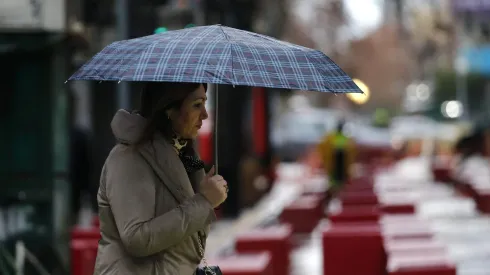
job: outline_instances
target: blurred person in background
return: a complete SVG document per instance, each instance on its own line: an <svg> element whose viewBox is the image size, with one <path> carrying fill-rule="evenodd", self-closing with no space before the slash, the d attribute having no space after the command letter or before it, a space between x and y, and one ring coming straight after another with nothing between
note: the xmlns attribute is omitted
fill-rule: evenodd
<svg viewBox="0 0 490 275"><path fill-rule="evenodd" d="M403 159L407 156L408 146L408 142L406 141L402 141L400 145L400 146L395 149L395 161L399 161Z"/></svg>
<svg viewBox="0 0 490 275"><path fill-rule="evenodd" d="M407 142L406 153L405 157L408 158L416 158L421 156L424 139L409 139Z"/></svg>
<svg viewBox="0 0 490 275"><path fill-rule="evenodd" d="M351 177L351 172L355 159L355 146L351 138L345 135L344 130L345 122L341 120L334 131L328 134L323 138L318 147L318 150L322 160L324 169L327 176L328 177L327 202L334 196L335 196L345 183Z"/></svg>
<svg viewBox="0 0 490 275"><path fill-rule="evenodd" d="M140 111L130 112L121 109L116 113L111 123L112 130L118 142L107 158L102 171L98 197L101 238L99 244L94 275L117 274L133 274L194 275L204 255L205 243L211 222L216 219L214 209L226 200L228 189L227 183L220 175L214 175L214 167L205 175L204 164L195 151L193 144L203 121L209 117L205 108L206 96L206 85L194 83L147 83L142 93Z"/></svg>
<svg viewBox="0 0 490 275"><path fill-rule="evenodd" d="M490 170L488 162L484 156L484 136L482 132L477 132L473 134L465 137L456 143L455 150L456 155L452 167L451 175L455 182L455 183L462 182L466 182L472 179L474 175L478 175L480 177L486 177L486 179L490 180Z"/></svg>
<svg viewBox="0 0 490 275"><path fill-rule="evenodd" d="M483 130L484 140L484 156L488 158L489 156L490 158L490 129L488 128L487 128Z"/></svg>
<svg viewBox="0 0 490 275"><path fill-rule="evenodd" d="M431 158L431 166L434 180L441 182L452 182L451 175L451 171L455 154L455 150L450 142L442 140L434 140Z"/></svg>

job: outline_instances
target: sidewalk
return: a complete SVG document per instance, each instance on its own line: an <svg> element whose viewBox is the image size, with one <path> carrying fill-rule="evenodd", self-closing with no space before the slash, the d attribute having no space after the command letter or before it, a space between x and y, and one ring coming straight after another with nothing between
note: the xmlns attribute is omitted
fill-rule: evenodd
<svg viewBox="0 0 490 275"><path fill-rule="evenodd" d="M265 196L253 207L244 211L237 220L220 220L214 224L207 239L206 250L206 257L213 257L232 249L234 244L234 240L237 235L247 231L279 215L284 206L291 202L301 194L303 189L299 183L304 176L304 166L295 164L281 164L278 168L278 180L274 185L270 193Z"/></svg>

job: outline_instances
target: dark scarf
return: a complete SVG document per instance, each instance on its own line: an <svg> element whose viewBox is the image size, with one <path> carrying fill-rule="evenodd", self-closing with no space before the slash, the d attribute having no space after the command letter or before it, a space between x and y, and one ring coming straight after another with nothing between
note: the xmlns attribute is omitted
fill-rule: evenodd
<svg viewBox="0 0 490 275"><path fill-rule="evenodd" d="M186 154L186 146L188 145L188 141L175 135L170 142L174 148L175 148L178 153L180 159L183 164L185 169L187 173L193 173L199 170L204 168L204 162L198 158L195 154Z"/></svg>

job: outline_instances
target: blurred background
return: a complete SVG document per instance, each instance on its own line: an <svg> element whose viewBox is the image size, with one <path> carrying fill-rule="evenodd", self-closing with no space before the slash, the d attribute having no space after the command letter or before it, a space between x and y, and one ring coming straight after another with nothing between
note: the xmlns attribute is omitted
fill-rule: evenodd
<svg viewBox="0 0 490 275"><path fill-rule="evenodd" d="M220 87L219 111L220 172L232 186L227 203L216 212L224 220L235 220L243 210L254 205L272 189L277 177L277 165L286 162L309 163L317 161L315 147L324 135L334 129L340 119L346 120L346 133L356 141L359 161L393 162L407 156L451 156L456 140L477 128L486 133L490 120L490 52L490 1L450 0L267 0L1 0L0 5L0 61L3 71L0 77L0 248L8 255L15 255L19 248L16 244L21 239L51 274L70 274L70 231L74 225L89 226L96 211L96 195L101 166L115 142L109 124L117 108L132 109L138 107L139 85L127 83L64 81L92 56L113 41L201 25L220 24L260 33L323 51L354 78L364 95L340 95L243 87ZM201 157L208 164L213 164L213 116L202 129L198 140ZM208 92L210 113L214 108L213 94L215 87L211 86ZM482 155L489 153L481 146Z"/></svg>

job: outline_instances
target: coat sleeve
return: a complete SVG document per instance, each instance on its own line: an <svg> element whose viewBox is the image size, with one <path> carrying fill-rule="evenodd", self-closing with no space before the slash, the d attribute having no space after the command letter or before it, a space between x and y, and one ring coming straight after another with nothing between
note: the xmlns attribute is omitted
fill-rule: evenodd
<svg viewBox="0 0 490 275"><path fill-rule="evenodd" d="M122 243L129 254L135 257L143 257L158 253L180 242L198 231L206 228L215 218L214 211L208 200L202 194L196 194L177 207L162 215L155 217L155 198L156 194L155 181L152 170L138 153L131 149L115 152L111 159L106 164L106 193Z"/></svg>

